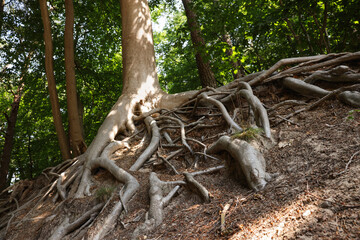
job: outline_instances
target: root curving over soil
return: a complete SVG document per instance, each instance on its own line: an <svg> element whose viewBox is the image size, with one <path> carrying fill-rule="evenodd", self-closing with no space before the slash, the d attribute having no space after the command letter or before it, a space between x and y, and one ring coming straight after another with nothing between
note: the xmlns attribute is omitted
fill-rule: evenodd
<svg viewBox="0 0 360 240"><path fill-rule="evenodd" d="M246 76L218 89L209 88L175 95L155 94L140 98L127 95L121 96L99 130L98 135L85 153L77 158L68 160L57 166L45 170L36 180L19 182L0 193L0 238L9 239L144 239L148 237L162 239L194 237L198 239L255 239L263 237L282 238L294 238L307 236L326 237L319 229L323 226L330 231L334 226L341 230L336 233L340 238L356 236L360 215L348 209L358 209L360 205L358 192L360 180L358 175L360 140L359 130L360 120L356 111L350 120L346 120L352 107L360 107L360 52L287 59L280 61L267 71ZM335 222L339 218L344 220L344 224ZM328 185L335 187L329 190Z"/></svg>

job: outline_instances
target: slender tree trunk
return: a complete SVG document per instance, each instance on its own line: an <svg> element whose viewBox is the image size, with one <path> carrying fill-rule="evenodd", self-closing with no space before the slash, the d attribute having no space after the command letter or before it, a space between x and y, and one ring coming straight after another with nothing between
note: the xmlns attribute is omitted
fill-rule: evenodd
<svg viewBox="0 0 360 240"><path fill-rule="evenodd" d="M5 0L0 0L1 1L0 4L0 34L1 34L3 22L3 16L4 10Z"/></svg>
<svg viewBox="0 0 360 240"><path fill-rule="evenodd" d="M50 21L47 7L46 0L39 0L42 19L44 27L45 56L45 62L46 74L48 85L50 99L54 123L58 139L60 149L63 160L71 158L69 147L68 139L65 133L61 118L59 102L56 87L53 66L53 47L52 42Z"/></svg>
<svg viewBox="0 0 360 240"><path fill-rule="evenodd" d="M76 86L75 72L74 51L73 28L74 30L74 15L73 0L65 0L65 13L66 17L65 24L65 36L64 34L65 42L64 41L65 49L65 60L66 82L67 107L68 111L69 127L70 143L72 151L74 157L78 156L86 151L86 145L83 138L82 131L79 114L78 105L78 100Z"/></svg>
<svg viewBox="0 0 360 240"><path fill-rule="evenodd" d="M14 94L14 98L13 102L11 106L10 116L6 115L7 121L7 127L5 135L5 140L2 154L1 158L0 175L0 192L7 187L7 182L9 167L14 140L15 129L20 102L21 100L22 92L24 85L22 82Z"/></svg>
<svg viewBox="0 0 360 240"><path fill-rule="evenodd" d="M322 30L324 34L324 41L326 46L327 52L328 55L331 51L330 43L327 29L327 22L328 8L328 4L325 0L324 5L325 5L324 10L324 14L322 26Z"/></svg>
<svg viewBox="0 0 360 240"><path fill-rule="evenodd" d="M29 159L28 166L29 177L27 178L32 179L33 177L34 161L33 162L31 147L31 136L29 133L28 138L28 145L27 147Z"/></svg>
<svg viewBox="0 0 360 240"><path fill-rule="evenodd" d="M318 20L316 15L314 11L313 14L313 18L317 27L318 27L320 34L320 38L319 40L321 48L322 48L322 45L324 45L327 53L330 53L330 48L326 39L325 40L326 31L326 27L322 26L321 25ZM327 10L327 9L326 8L324 13L325 15ZM325 24L327 22L325 21L324 21ZM321 49L322 51L324 50L322 49ZM324 6L326 7L326 5ZM324 19L326 20L326 18Z"/></svg>
<svg viewBox="0 0 360 240"><path fill-rule="evenodd" d="M8 179L9 166L11 158L11 154L13 147L14 141L15 129L17 118L19 108L24 86L23 78L25 77L33 51L30 51L26 57L23 69L21 73L19 81L20 83L15 93L13 93L14 99L11 105L10 116L5 114L7 121L7 128L5 134L5 139L0 165L1 163L0 170L0 191L4 189L8 184Z"/></svg>
<svg viewBox="0 0 360 240"><path fill-rule="evenodd" d="M302 22L301 11L300 13L300 9L298 6L298 16L299 24L303 32L306 37L309 48L312 54L313 52L314 54L314 51L311 40L310 36L307 31Z"/></svg>
<svg viewBox="0 0 360 240"><path fill-rule="evenodd" d="M209 62L207 59L206 55L201 52L205 50L205 42L201 35L199 26L196 20L196 16L191 7L191 0L182 0L187 18L187 22L189 26L192 42L195 49L195 54L196 62L202 87L206 87L208 86L213 87L217 87L215 76L212 70Z"/></svg>

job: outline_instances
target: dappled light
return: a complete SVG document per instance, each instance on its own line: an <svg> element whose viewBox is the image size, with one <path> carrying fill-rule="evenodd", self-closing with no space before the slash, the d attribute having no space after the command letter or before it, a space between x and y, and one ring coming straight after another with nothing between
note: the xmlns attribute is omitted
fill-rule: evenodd
<svg viewBox="0 0 360 240"><path fill-rule="evenodd" d="M204 1L186 0L178 1L117 0L101 1L5 1L0 2L0 68L0 146L2 150L0 165L0 239L76 239L296 239L357 239L359 230L360 140L360 68L358 2L298 1ZM165 21L153 37L152 18Z"/></svg>

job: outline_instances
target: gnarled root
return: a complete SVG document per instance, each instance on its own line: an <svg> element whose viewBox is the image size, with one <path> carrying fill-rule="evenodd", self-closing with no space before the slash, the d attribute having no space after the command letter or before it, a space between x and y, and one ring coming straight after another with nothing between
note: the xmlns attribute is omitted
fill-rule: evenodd
<svg viewBox="0 0 360 240"><path fill-rule="evenodd" d="M239 175L244 176L250 188L256 191L263 189L268 181L272 178L270 174L265 171L266 165L265 160L261 153L245 141L237 139L231 140L231 138L227 136L222 136L213 144L207 149L207 154L216 153L222 151L227 151L234 159L237 167L237 171Z"/></svg>
<svg viewBox="0 0 360 240"><path fill-rule="evenodd" d="M202 99L218 107L222 114L224 118L231 128L238 132L244 131L243 130L230 116L224 105L219 101L211 97L209 97L206 93L202 93L199 95L199 99Z"/></svg>
<svg viewBox="0 0 360 240"><path fill-rule="evenodd" d="M246 89L243 89L239 91L239 95L245 98L251 107L254 113L256 122L257 125L263 128L265 135L267 138L271 138L270 124L269 121L267 112L258 98L250 91Z"/></svg>
<svg viewBox="0 0 360 240"><path fill-rule="evenodd" d="M125 207L124 205L129 201L136 192L139 187L138 181L130 174L121 168L120 168L110 159L110 155L119 148L127 146L124 142L117 141L113 141L104 149L100 157L93 159L87 163L86 167L83 174L89 174L86 177L85 183L88 183L88 189L90 186L90 176L91 170L96 168L101 167L107 170L119 181L124 184L123 190L119 192L120 196L120 200L113 208L112 213L106 216L105 223L101 223L101 226L97 225L93 228L97 229L95 236L90 237L93 239L102 239L114 226L117 218ZM64 222L58 230L53 235L52 239L60 239L68 233L74 230L73 227L75 222L79 222L81 218L73 223ZM83 222L88 219L81 220ZM80 226L77 223L75 226ZM61 178L59 177L58 183L59 181ZM71 231L67 229L72 229ZM64 193L60 194L63 195Z"/></svg>
<svg viewBox="0 0 360 240"><path fill-rule="evenodd" d="M147 127L151 129L151 132L152 136L151 141L149 145L146 149L139 157L134 164L130 167L129 171L136 171L141 168L145 161L149 159L151 156L157 149L159 145L160 139L160 132L155 120L151 117L149 116L145 118L145 123Z"/></svg>
<svg viewBox="0 0 360 240"><path fill-rule="evenodd" d="M132 239L136 239L140 235L145 234L151 231L162 223L164 217L163 214L163 209L170 201L180 187L179 184L183 185L186 183L182 181L172 182L162 182L157 176L153 171L150 175L150 187L149 191L150 199L150 206L145 222L134 230L132 237ZM166 197L163 197L164 192L170 187L175 186L173 185L177 185L168 193Z"/></svg>
<svg viewBox="0 0 360 240"><path fill-rule="evenodd" d="M184 175L186 179L187 185L189 186L190 190L194 192L199 195L204 202L210 202L210 197L209 193L205 187L197 181L195 179L191 173L184 173Z"/></svg>
<svg viewBox="0 0 360 240"><path fill-rule="evenodd" d="M340 83L349 82L360 82L360 74L353 71L347 66L345 65L341 65L326 71L320 70L313 73L309 76L304 79L304 82L313 84L315 81L320 80L331 82L342 82Z"/></svg>
<svg viewBox="0 0 360 240"><path fill-rule="evenodd" d="M99 203L91 209L83 214L81 217L71 223L69 223L69 217L65 217L65 218L62 223L58 226L49 239L52 240L56 240L61 239L69 233L75 230L87 221L93 214L97 214L102 208L104 205L104 203Z"/></svg>
<svg viewBox="0 0 360 240"><path fill-rule="evenodd" d="M348 88L344 87L333 91L329 91L319 87L312 84L310 84L298 79L290 77L287 77L283 79L283 84L290 89L299 93L304 96L315 97L324 97L328 98L327 96L331 97L332 96L339 96L339 99L345 103L351 105L355 107L360 107L360 93L356 91L344 91ZM351 88L359 88L360 84L356 84L348 87Z"/></svg>

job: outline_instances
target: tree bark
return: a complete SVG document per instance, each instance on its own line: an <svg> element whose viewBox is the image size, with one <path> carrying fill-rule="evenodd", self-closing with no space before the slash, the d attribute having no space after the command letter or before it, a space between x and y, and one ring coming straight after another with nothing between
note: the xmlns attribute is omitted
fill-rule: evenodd
<svg viewBox="0 0 360 240"><path fill-rule="evenodd" d="M201 53L205 48L205 42L201 35L199 26L196 20L196 15L193 11L191 7L191 0L182 0L186 15L188 25L190 30L191 38L193 45L195 49L195 57L201 83L204 88L208 86L215 88L217 86L215 76L212 70L209 62L205 53Z"/></svg>
<svg viewBox="0 0 360 240"><path fill-rule="evenodd" d="M32 56L33 52L34 51L30 51L27 56L25 60L24 66L21 73L19 81L20 82L16 92L12 94L15 96L12 104L11 103L10 117L5 112L5 116L7 120L7 128L5 134L5 140L2 154L1 158L0 175L0 191L4 189L11 181L11 175L8 180L9 165L11 158L11 154L13 147L14 142L15 128L17 119L18 111L21 99L23 92L24 84L23 79L26 73L29 66L29 62Z"/></svg>
<svg viewBox="0 0 360 240"><path fill-rule="evenodd" d="M86 145L83 138L82 131L79 114L78 103L78 99L77 95L75 74L74 51L73 29L74 27L74 15L73 0L65 0L65 14L66 18L65 23L65 32L64 36L65 40L64 42L65 50L65 60L66 82L66 88L67 104L69 127L69 131L70 143L73 157L78 156L86 151Z"/></svg>
<svg viewBox="0 0 360 240"><path fill-rule="evenodd" d="M150 11L146 0L138 0L134 1L126 0L121 0L122 27L123 71L123 93L139 93L144 94L143 96L156 94L160 91L160 87L156 70L155 54L153 40L151 20Z"/></svg>
<svg viewBox="0 0 360 240"><path fill-rule="evenodd" d="M0 5L0 36L1 34L3 22L3 14L4 10L5 0L1 0Z"/></svg>
<svg viewBox="0 0 360 240"><path fill-rule="evenodd" d="M14 140L15 129L20 102L21 100L22 92L24 85L22 82L14 95L14 99L12 105L11 103L11 107L10 116L6 116L7 120L7 127L5 135L5 140L2 154L1 158L0 175L0 192L7 187L7 182L9 167Z"/></svg>
<svg viewBox="0 0 360 240"><path fill-rule="evenodd" d="M49 93L54 123L58 139L60 149L63 160L71 158L69 147L68 139L65 133L65 131L62 123L59 102L57 94L53 65L53 49L51 31L50 21L47 7L46 0L39 0L40 7L42 19L44 27L45 56L45 67Z"/></svg>

